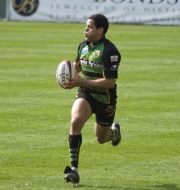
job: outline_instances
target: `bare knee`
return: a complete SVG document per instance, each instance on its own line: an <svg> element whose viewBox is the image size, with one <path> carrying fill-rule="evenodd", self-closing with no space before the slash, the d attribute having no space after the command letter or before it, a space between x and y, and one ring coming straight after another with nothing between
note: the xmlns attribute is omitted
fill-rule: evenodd
<svg viewBox="0 0 180 190"><path fill-rule="evenodd" d="M81 119L76 118L72 118L70 125L70 134L75 135L76 135L80 134L83 126L83 123Z"/></svg>
<svg viewBox="0 0 180 190"><path fill-rule="evenodd" d="M94 133L99 144L103 144L111 140L111 131L110 127L112 126L106 127L101 126L96 123L95 124Z"/></svg>

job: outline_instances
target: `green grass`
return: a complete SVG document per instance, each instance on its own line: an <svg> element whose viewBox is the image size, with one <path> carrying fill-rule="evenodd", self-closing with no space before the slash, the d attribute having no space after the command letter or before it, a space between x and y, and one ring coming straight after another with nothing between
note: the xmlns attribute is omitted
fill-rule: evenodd
<svg viewBox="0 0 180 190"><path fill-rule="evenodd" d="M83 130L83 142L80 157L80 171L81 181L77 189L112 190L180 190L180 37L180 27L172 26L117 25L110 25L107 37L115 43L122 55L122 62L119 70L117 114L115 120L121 123L122 131L122 142L120 146L113 148L110 143L98 145L93 134L94 116L87 122ZM66 90L59 87L55 78L55 71L60 61L64 59L75 60L78 43L83 39L84 24L37 23L9 22L0 22L0 189L40 190L73 189L72 184L65 184L63 180L63 171L66 165L69 165L69 157L67 140L69 131L70 110L76 94L76 89Z"/></svg>

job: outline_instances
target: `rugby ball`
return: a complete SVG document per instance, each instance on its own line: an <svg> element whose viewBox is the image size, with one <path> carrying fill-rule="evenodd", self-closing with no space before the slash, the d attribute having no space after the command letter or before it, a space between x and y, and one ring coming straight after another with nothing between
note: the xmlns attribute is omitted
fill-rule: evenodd
<svg viewBox="0 0 180 190"><path fill-rule="evenodd" d="M69 82L69 78L68 80L67 77L74 78L76 74L75 68L72 63L68 60L62 60L64 61L60 62L57 68L56 73L56 77L57 81L62 88L66 88L66 85L63 83L68 82Z"/></svg>

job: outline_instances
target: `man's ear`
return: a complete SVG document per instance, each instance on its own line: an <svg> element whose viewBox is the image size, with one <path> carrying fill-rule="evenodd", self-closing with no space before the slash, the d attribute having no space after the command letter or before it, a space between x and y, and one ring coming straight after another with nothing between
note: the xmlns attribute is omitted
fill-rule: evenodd
<svg viewBox="0 0 180 190"><path fill-rule="evenodd" d="M104 30L104 28L102 27L98 29L99 33L103 34Z"/></svg>

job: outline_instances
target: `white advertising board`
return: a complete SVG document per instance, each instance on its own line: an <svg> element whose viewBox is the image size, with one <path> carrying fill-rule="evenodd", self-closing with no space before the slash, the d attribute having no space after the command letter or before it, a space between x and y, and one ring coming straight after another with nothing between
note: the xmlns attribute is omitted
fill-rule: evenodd
<svg viewBox="0 0 180 190"><path fill-rule="evenodd" d="M180 0L10 0L9 9L9 20L31 21L52 22L77 22L84 23L90 15L97 13L103 14L108 18L110 23L130 23L147 24L170 25L180 25Z"/></svg>

